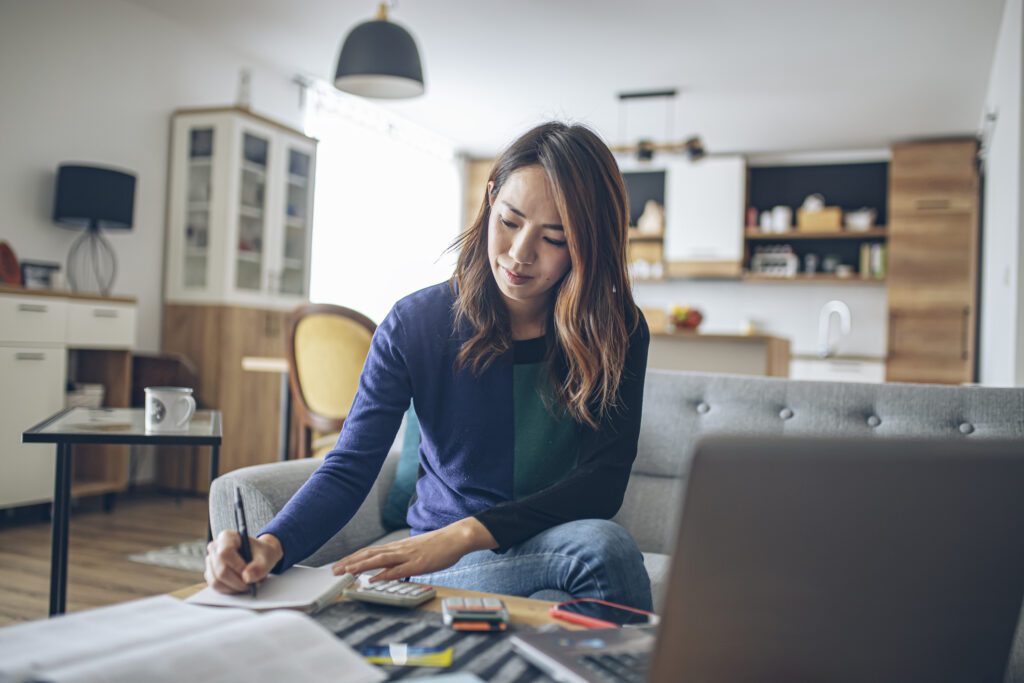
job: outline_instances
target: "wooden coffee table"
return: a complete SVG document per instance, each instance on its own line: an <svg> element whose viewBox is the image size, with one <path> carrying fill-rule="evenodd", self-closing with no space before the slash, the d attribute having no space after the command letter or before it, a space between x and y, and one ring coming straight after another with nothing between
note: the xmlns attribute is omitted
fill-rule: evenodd
<svg viewBox="0 0 1024 683"><path fill-rule="evenodd" d="M575 630L580 628L566 622L554 619L548 615L548 610L557 603L547 601L475 591L442 587L437 586L435 590L437 594L435 598L416 609L441 613L441 599L448 597L491 597L503 600L508 610L512 623L528 625L537 627L552 624ZM171 596L184 599L196 593L205 587L206 583L201 583L169 593ZM338 602L349 601L344 597L339 597Z"/></svg>

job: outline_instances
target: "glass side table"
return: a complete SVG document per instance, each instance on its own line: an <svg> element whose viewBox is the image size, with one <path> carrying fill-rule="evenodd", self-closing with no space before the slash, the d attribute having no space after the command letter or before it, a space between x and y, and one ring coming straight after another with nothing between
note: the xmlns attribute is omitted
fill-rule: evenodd
<svg viewBox="0 0 1024 683"><path fill-rule="evenodd" d="M67 552L69 525L72 446L76 444L117 444L209 446L211 450L210 469L210 483L219 475L219 449L222 439L221 412L216 410L200 410L195 413L186 431L152 433L145 430L145 411L141 408L107 408L95 409L75 407L62 410L24 432L22 436L23 443L54 443L57 447L52 522L50 599L49 616L64 613L66 604Z"/></svg>

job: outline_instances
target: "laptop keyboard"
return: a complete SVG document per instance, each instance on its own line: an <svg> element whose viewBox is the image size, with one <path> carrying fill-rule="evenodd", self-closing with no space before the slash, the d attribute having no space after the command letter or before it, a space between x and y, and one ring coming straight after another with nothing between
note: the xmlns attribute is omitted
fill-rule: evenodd
<svg viewBox="0 0 1024 683"><path fill-rule="evenodd" d="M616 654L606 653L582 656L580 660L587 669L598 675L601 679L618 683L644 683L650 666L651 652L639 652L637 653L622 653Z"/></svg>

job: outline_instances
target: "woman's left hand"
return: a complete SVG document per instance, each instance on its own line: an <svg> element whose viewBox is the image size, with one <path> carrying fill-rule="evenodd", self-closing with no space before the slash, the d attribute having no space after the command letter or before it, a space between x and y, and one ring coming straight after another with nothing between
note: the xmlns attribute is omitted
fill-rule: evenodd
<svg viewBox="0 0 1024 683"><path fill-rule="evenodd" d="M440 529L383 545L367 547L341 559L332 566L333 574L338 575L348 572L354 575L376 569L384 569L370 580L374 582L427 574L445 569L455 564L466 554L473 551L497 547L497 543L488 530L476 518L468 517Z"/></svg>

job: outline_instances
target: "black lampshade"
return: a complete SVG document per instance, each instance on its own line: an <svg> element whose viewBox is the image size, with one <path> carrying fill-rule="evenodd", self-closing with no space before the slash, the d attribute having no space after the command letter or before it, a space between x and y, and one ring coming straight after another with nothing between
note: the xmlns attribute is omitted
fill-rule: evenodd
<svg viewBox="0 0 1024 683"><path fill-rule="evenodd" d="M136 176L132 174L105 168L84 165L62 164L58 168L54 207L53 220L70 228L109 229L119 229L128 230L132 229Z"/></svg>
<svg viewBox="0 0 1024 683"><path fill-rule="evenodd" d="M365 97L389 99L411 98L422 94L425 89L421 63L417 47L411 33L382 17L358 25L350 31L343 44L336 69L335 84L340 90ZM382 9L381 16L386 17L386 12Z"/></svg>

